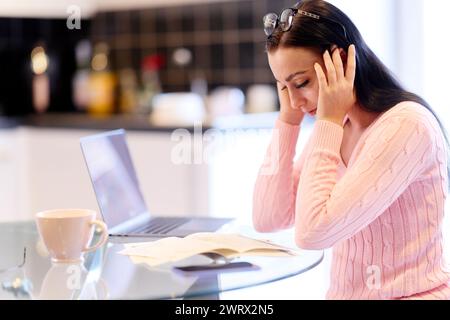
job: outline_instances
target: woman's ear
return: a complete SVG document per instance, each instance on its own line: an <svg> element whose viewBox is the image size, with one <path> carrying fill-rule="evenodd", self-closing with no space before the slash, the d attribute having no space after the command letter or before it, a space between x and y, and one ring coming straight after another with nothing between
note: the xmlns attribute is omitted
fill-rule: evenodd
<svg viewBox="0 0 450 320"><path fill-rule="evenodd" d="M341 58L343 63L344 68L346 68L347 60L347 53L344 49L340 48L339 49L337 45L333 45L331 48L331 56L335 50L338 49L340 53Z"/></svg>
<svg viewBox="0 0 450 320"><path fill-rule="evenodd" d="M344 69L346 68L347 64L347 58L348 56L345 50L341 48L339 49L341 58L343 63Z"/></svg>

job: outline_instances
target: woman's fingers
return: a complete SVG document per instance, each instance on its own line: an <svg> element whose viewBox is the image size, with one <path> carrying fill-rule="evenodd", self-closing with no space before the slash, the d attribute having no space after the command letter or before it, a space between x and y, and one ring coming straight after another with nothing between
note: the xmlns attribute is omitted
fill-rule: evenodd
<svg viewBox="0 0 450 320"><path fill-rule="evenodd" d="M288 90L282 90L282 86L278 83L277 85L279 101L280 103L281 109L286 109L291 107L290 99L289 97Z"/></svg>
<svg viewBox="0 0 450 320"><path fill-rule="evenodd" d="M348 81L353 84L355 80L356 70L356 50L355 45L351 45L349 48L348 52L347 63L347 69L345 75L345 76Z"/></svg>
<svg viewBox="0 0 450 320"><path fill-rule="evenodd" d="M329 52L327 49L324 54L324 62L327 70L328 80L329 85L333 85L337 81L337 77L335 67Z"/></svg>
<svg viewBox="0 0 450 320"><path fill-rule="evenodd" d="M326 76L320 64L316 63L315 62L314 67L318 80L319 85L319 89L323 89L324 88L328 85Z"/></svg>
<svg viewBox="0 0 450 320"><path fill-rule="evenodd" d="M356 49L354 45L351 45L349 48L347 58L347 66L345 71L339 48L335 48L331 56L328 50L324 53L323 57L326 70L326 75L320 65L315 65L316 73L318 77L320 85L321 84L323 88L327 85L332 85L340 81L345 79L353 84L355 79L356 71Z"/></svg>
<svg viewBox="0 0 450 320"><path fill-rule="evenodd" d="M344 73L344 68L340 52L340 49L336 47L336 49L334 50L332 55L335 68L338 81L340 81L345 78Z"/></svg>

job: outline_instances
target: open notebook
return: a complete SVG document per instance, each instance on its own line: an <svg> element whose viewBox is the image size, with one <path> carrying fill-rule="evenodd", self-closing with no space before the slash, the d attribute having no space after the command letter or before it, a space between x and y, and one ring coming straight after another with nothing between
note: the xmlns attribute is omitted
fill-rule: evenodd
<svg viewBox="0 0 450 320"><path fill-rule="evenodd" d="M131 243L125 245L125 249L118 253L128 255L136 262L143 262L151 266L155 266L180 260L204 253L216 253L227 258L232 258L240 256L254 255L263 256L292 256L297 254L293 249L275 244L268 241L249 238L238 234L232 234L210 233L196 233L183 238L173 237L165 238L157 241L141 243Z"/></svg>

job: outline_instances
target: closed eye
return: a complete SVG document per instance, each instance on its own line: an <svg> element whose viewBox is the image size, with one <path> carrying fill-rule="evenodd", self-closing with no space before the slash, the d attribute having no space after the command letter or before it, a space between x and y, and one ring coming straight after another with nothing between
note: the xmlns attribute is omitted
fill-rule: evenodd
<svg viewBox="0 0 450 320"><path fill-rule="evenodd" d="M309 80L308 80L303 83L299 85L294 86L298 89L304 88L305 87L309 84Z"/></svg>
<svg viewBox="0 0 450 320"><path fill-rule="evenodd" d="M296 85L295 88L300 89L305 87L309 84L309 80L306 81L299 85ZM280 90L283 91L287 89L286 85L285 87L284 87Z"/></svg>

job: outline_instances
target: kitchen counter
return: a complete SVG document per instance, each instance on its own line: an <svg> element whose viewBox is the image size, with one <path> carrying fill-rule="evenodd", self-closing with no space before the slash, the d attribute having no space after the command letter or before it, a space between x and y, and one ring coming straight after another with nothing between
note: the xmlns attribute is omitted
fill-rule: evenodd
<svg viewBox="0 0 450 320"><path fill-rule="evenodd" d="M149 117L145 115L120 115L97 117L85 114L71 113L51 113L53 114L35 115L31 115L23 117L0 117L0 129L7 129L21 126L25 126L37 128L80 129L111 130L122 128L127 130L140 131L148 131L171 132L179 128L183 128L189 131L194 131L194 126L161 125L151 121ZM262 114L248 114L218 118L213 121L205 121L202 125L202 131L210 129L226 130L231 129L268 129L273 128L275 121L278 117L278 113L264 113Z"/></svg>
<svg viewBox="0 0 450 320"><path fill-rule="evenodd" d="M93 116L85 114L71 113L51 113L53 114L36 115L32 115L21 117L10 118L6 117L0 117L0 129L15 128L13 127L24 126L38 128L73 129L112 130L122 128L127 130L144 131L160 131L167 132L172 131L178 128L177 126L162 126L151 123L147 116L129 115L97 116ZM187 130L194 129L187 127Z"/></svg>

